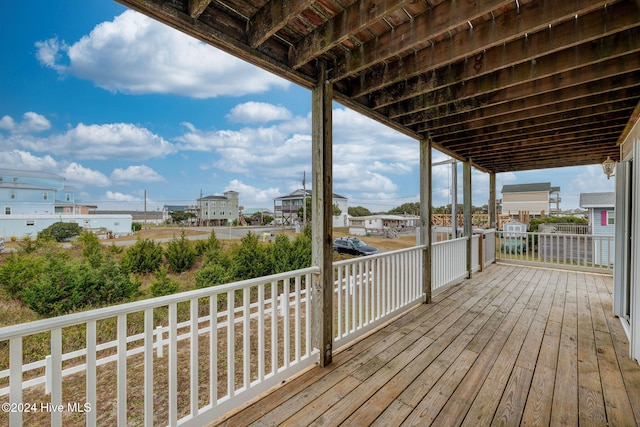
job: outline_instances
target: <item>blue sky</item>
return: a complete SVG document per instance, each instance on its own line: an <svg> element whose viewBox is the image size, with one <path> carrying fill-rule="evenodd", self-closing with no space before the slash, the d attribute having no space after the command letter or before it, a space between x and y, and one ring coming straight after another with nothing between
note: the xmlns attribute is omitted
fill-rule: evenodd
<svg viewBox="0 0 640 427"><path fill-rule="evenodd" d="M146 189L148 209L155 210L166 204L194 204L202 191L204 195L222 194L226 190L239 191L242 206L273 208L273 199L300 188L304 170L310 177L311 157L310 92L223 53L111 1L37 0L30 2L7 2L0 20L1 54L0 105L0 160L3 167L53 172L65 176L67 184L75 188L78 202L98 205L99 209L142 209ZM418 142L334 104L334 192L349 198L349 206L363 206L377 212L419 199ZM614 180L607 181L599 165L497 175L498 198L503 184L548 182L561 187L562 209L578 208L580 192L613 191ZM433 169L434 206L450 203L451 166L438 166ZM473 171L473 205L488 203L488 175ZM434 163L447 159L435 151ZM458 178L460 203L462 181Z"/></svg>

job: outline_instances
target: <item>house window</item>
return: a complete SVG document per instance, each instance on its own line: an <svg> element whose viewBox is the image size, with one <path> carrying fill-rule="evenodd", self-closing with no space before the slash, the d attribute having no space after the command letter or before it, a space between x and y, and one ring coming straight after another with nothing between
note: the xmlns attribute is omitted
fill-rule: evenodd
<svg viewBox="0 0 640 427"><path fill-rule="evenodd" d="M613 225L615 224L615 215L613 211L609 211L603 210L601 212L601 224L602 226Z"/></svg>
<svg viewBox="0 0 640 427"><path fill-rule="evenodd" d="M13 180L14 183L17 183L18 181L18 177L14 177Z"/></svg>
<svg viewBox="0 0 640 427"><path fill-rule="evenodd" d="M25 220L25 225L28 226L35 226L35 221L33 220L27 220L26 222Z"/></svg>
<svg viewBox="0 0 640 427"><path fill-rule="evenodd" d="M66 196L66 200L68 203L71 199L71 195L67 193Z"/></svg>
<svg viewBox="0 0 640 427"><path fill-rule="evenodd" d="M48 194L49 193L45 192L43 194L43 200L48 200Z"/></svg>
<svg viewBox="0 0 640 427"><path fill-rule="evenodd" d="M220 214L220 216L224 216L224 211L221 211Z"/></svg>
<svg viewBox="0 0 640 427"><path fill-rule="evenodd" d="M206 217L208 214L208 210L207 212L205 209L203 217L204 215Z"/></svg>
<svg viewBox="0 0 640 427"><path fill-rule="evenodd" d="M224 202L221 202L221 207L226 207L226 202L222 201Z"/></svg>
<svg viewBox="0 0 640 427"><path fill-rule="evenodd" d="M212 203L211 201L211 206L214 207L216 207L216 203L214 200Z"/></svg>
<svg viewBox="0 0 640 427"><path fill-rule="evenodd" d="M15 191L12 191L10 197L12 199L16 199L16 195Z"/></svg>
<svg viewBox="0 0 640 427"><path fill-rule="evenodd" d="M5 215L11 215L11 207L5 207Z"/></svg>
<svg viewBox="0 0 640 427"><path fill-rule="evenodd" d="M216 211L211 211L211 216L215 216L216 215Z"/></svg>

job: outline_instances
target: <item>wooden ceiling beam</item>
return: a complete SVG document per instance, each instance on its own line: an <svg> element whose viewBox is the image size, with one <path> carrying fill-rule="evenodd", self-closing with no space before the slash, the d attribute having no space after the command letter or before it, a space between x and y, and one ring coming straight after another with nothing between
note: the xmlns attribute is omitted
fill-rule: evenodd
<svg viewBox="0 0 640 427"><path fill-rule="evenodd" d="M250 20L248 27L249 43L250 47L255 48L262 44L280 30L291 20L307 9L313 4L313 0L269 0Z"/></svg>
<svg viewBox="0 0 640 427"><path fill-rule="evenodd" d="M484 126L479 126L471 129L465 124L455 125L447 128L433 129L428 130L434 138L456 141L455 140L461 139L471 142L478 134L483 135L499 134L502 132L525 132L532 127L547 127L552 129L556 127L563 128L567 122L575 124L577 120L594 121L601 121L612 120L618 117L626 117L633 109L632 103L628 102L626 103L621 103L618 108L614 108L610 105L606 104L600 104L577 109L547 114L514 121L505 121L488 123Z"/></svg>
<svg viewBox="0 0 640 427"><path fill-rule="evenodd" d="M472 28L470 22L481 16L503 9L507 10L515 7L515 3L511 1L497 0L484 0L482 1L471 1L443 2L421 15L366 43L361 45L344 56L337 59L335 69L331 76L334 81L339 80L357 73L373 65L387 60L417 47L423 48L425 41L434 39L438 36L453 30L463 25ZM553 0L544 0L545 3ZM469 31L462 32L468 35Z"/></svg>
<svg viewBox="0 0 640 427"><path fill-rule="evenodd" d="M555 127L550 129L543 126L536 129L523 129L520 133L514 132L498 136L485 136L479 137L474 134L473 139L462 140L454 140L450 139L445 136L442 139L442 144L453 150L465 149L471 146L476 146L484 143L493 147L498 147L503 148L508 147L515 142L524 144L531 141L535 142L544 138L556 138L560 140L586 132L596 134L604 132L620 131L620 129L626 125L624 117L613 120L601 122L593 122L593 125L586 124L571 126L571 121L567 119L566 127L562 128Z"/></svg>
<svg viewBox="0 0 640 427"><path fill-rule="evenodd" d="M350 95L355 98L361 97L370 93L371 105L375 107L384 106L433 89L437 87L457 83L508 68L518 64L529 62L535 58L585 43L639 25L640 13L629 1L598 9L587 14L571 18L554 26L541 26L536 15L527 19L532 30L538 28L537 32L513 31L513 35L521 35L521 37L505 39L506 43L495 43L484 49L480 43L476 46L472 43L486 33L484 43L490 41L493 28L481 30L491 22L481 24L471 33L458 34L449 42L445 40L432 48L419 51L387 65L382 69L373 69L353 79L350 83ZM553 2L554 6L573 4L572 2ZM533 8L536 2L521 6ZM510 28L507 20L503 25ZM451 65L456 59L460 63ZM513 19L518 22L517 14Z"/></svg>
<svg viewBox="0 0 640 427"><path fill-rule="evenodd" d="M454 66L442 68L443 64L426 75L415 77L369 94L371 107L378 108L395 103L441 88L445 89L448 85L461 83L471 79L475 79L515 66L530 66L532 59L567 49L638 26L640 15L629 2L613 4L606 9L598 10L561 24L529 35L526 39L511 41L506 45L492 48L473 56L473 58Z"/></svg>
<svg viewBox="0 0 640 427"><path fill-rule="evenodd" d="M292 47L289 59L289 66L297 68L323 54L346 40L354 34L366 29L369 25L402 8L407 4L416 0L365 0L359 2L355 2L333 18L329 20L299 41Z"/></svg>
<svg viewBox="0 0 640 427"><path fill-rule="evenodd" d="M503 155L505 152L512 156L518 156L519 153L525 153L534 152L544 149L554 149L561 147L568 150L574 147L580 147L587 141L615 140L624 126L618 126L617 128L605 130L597 132L584 131L562 137L548 137L533 139L518 139L506 144L497 144L478 145L468 148L455 148L455 151L463 153L466 152L476 161L482 163L487 159L499 155ZM446 143L441 145L451 149Z"/></svg>
<svg viewBox="0 0 640 427"><path fill-rule="evenodd" d="M416 132L430 132L439 128L447 128L458 123L470 128L476 128L488 125L494 125L520 121L556 113L560 114L564 113L569 114L573 111L593 106L604 105L611 109L622 109L637 101L640 94L640 81L638 86L589 96L571 100L553 103L546 103L541 105L533 106L515 111L487 116L475 115L472 117L467 117L463 114L457 121L454 115L446 120L434 120L433 122L425 124L419 128L415 128Z"/></svg>
<svg viewBox="0 0 640 427"><path fill-rule="evenodd" d="M409 124L416 123L411 117L417 117L419 121L423 121L425 117L437 117L441 118L490 106L495 106L515 100L524 99L534 96L550 95L557 100L589 93L594 90L616 89L613 83L633 87L640 77L640 48L637 52L617 58L604 61L599 68L588 66L562 72L558 74L512 86L505 84L501 86L499 90L494 89L496 80L473 81L459 88L460 93L450 87L450 91L441 90L433 93L429 99L426 95L421 95L410 101L398 106L392 106L387 109L387 115L392 118L405 117L404 123ZM512 76L506 76L505 80L497 80L506 83L510 81ZM567 93L568 97L562 96L558 93ZM516 81L519 76L513 77Z"/></svg>
<svg viewBox="0 0 640 427"><path fill-rule="evenodd" d="M538 153L535 156L528 152L527 155L514 158L509 156L494 158L484 164L489 170L497 173L519 171L565 167L601 164L604 159L608 156L615 160L619 160L619 149L609 141L605 141L585 148L582 150L562 150Z"/></svg>
<svg viewBox="0 0 640 427"><path fill-rule="evenodd" d="M192 18L197 19L201 15L211 2L213 0L189 0L188 5L188 13Z"/></svg>

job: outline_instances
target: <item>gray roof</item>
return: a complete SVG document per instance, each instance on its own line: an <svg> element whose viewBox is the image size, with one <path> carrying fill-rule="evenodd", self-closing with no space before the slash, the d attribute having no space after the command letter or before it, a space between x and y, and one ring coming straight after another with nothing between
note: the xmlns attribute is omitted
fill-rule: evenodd
<svg viewBox="0 0 640 427"><path fill-rule="evenodd" d="M611 207L615 207L615 192L601 192L597 193L580 193L580 207L585 208Z"/></svg>
<svg viewBox="0 0 640 427"><path fill-rule="evenodd" d="M560 191L560 187L551 187L551 182L546 182L544 183L515 184L513 185L504 185L502 189L502 193L511 193L534 192L543 192Z"/></svg>
<svg viewBox="0 0 640 427"><path fill-rule="evenodd" d="M0 175L3 176L29 177L38 178L56 179L60 180L64 180L64 177L53 173L39 171L21 170L4 168L0 168Z"/></svg>

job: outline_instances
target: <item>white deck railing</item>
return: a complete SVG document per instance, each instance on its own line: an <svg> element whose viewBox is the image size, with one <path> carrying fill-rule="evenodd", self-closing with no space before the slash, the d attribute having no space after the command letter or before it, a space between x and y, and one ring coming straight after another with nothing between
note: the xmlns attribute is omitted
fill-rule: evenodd
<svg viewBox="0 0 640 427"><path fill-rule="evenodd" d="M432 246L432 291L436 292L441 289L466 277L468 272L466 270L467 249L466 249L468 238L464 237L435 243Z"/></svg>
<svg viewBox="0 0 640 427"><path fill-rule="evenodd" d="M547 233L511 233L497 233L496 244L496 252L499 260L504 262L523 263L544 266L552 266L561 268L605 272L612 272L614 261L614 236L608 236L577 234Z"/></svg>
<svg viewBox="0 0 640 427"><path fill-rule="evenodd" d="M0 351L6 351L9 368L0 372L0 384L6 384L0 391L4 411L0 415L0 425L33 425L43 423L59 426L86 417L86 425L124 425L131 423L149 425L201 425L274 386L299 371L316 362L311 346L310 305L305 292L317 267L188 292L8 327L0 328ZM42 339L49 342L50 357L37 362L23 364L23 349ZM86 338L79 347L67 352L66 332L76 335L80 329ZM32 387L48 378L47 387ZM140 405L130 405L130 398ZM66 396L63 401L63 382ZM104 335L116 338L105 339Z"/></svg>
<svg viewBox="0 0 640 427"><path fill-rule="evenodd" d="M335 296L334 301L334 340L336 349L349 343L403 311L423 301L422 276L422 253L424 245L406 249L334 263Z"/></svg>
<svg viewBox="0 0 640 427"><path fill-rule="evenodd" d="M311 345L311 304L307 294L314 274L320 271L315 267L306 269L44 320L0 329L0 401L8 411L0 412L0 425L67 424L85 424L202 425L249 400L316 362L318 353ZM406 249L334 263L334 348L338 349L423 301L422 276L423 246ZM432 282L434 291L465 277L467 238L434 243L432 257ZM34 347L49 355L31 361Z"/></svg>

